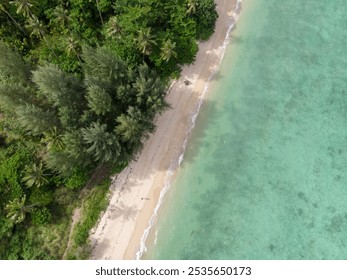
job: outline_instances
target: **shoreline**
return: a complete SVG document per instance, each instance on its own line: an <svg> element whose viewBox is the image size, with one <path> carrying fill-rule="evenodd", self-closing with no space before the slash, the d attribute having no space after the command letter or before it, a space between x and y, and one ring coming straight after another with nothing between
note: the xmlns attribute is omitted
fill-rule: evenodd
<svg viewBox="0 0 347 280"><path fill-rule="evenodd" d="M194 64L183 67L181 77L173 83L168 92L166 99L172 107L157 118L156 123L157 127L155 132L145 143L141 152L134 161L116 177L112 179L110 203L107 209L103 214L96 228L91 232L90 238L93 249L91 259L140 259L145 249L145 241L152 227L155 223L158 211L165 195L183 159L185 149L211 80L218 69L228 43L230 33L237 20L233 17L238 15L240 7L240 0L219 0L217 6L218 17L214 33L208 41L199 43L199 50ZM185 80L191 81L189 85L185 85Z"/></svg>

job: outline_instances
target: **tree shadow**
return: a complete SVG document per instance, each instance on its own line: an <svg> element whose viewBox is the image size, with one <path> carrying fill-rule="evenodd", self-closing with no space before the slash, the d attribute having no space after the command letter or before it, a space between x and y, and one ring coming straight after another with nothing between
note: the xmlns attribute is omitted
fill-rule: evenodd
<svg viewBox="0 0 347 280"><path fill-rule="evenodd" d="M121 217L124 219L122 220L134 220L138 211L138 210L135 205L130 206L126 206L123 202L121 202L117 205L112 205L110 208L110 217L112 221Z"/></svg>
<svg viewBox="0 0 347 280"><path fill-rule="evenodd" d="M134 220L138 211L138 210L135 205L131 206L127 206L120 202L117 206L115 205L111 206L110 209L110 219L114 220L120 217L122 217L123 220Z"/></svg>

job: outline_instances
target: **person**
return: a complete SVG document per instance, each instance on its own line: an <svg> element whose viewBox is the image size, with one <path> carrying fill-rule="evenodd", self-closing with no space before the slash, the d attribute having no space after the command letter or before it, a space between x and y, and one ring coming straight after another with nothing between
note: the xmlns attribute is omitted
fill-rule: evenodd
<svg viewBox="0 0 347 280"><path fill-rule="evenodd" d="M187 86L191 84L191 82L190 81L186 79L185 81L184 79L184 84Z"/></svg>

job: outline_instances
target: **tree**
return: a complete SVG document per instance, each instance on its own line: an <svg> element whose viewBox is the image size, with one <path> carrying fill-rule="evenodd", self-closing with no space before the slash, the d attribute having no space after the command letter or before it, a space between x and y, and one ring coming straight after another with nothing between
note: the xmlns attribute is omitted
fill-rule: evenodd
<svg viewBox="0 0 347 280"><path fill-rule="evenodd" d="M4 12L14 23L18 29L22 31L24 33L25 33L24 29L21 26L11 15L8 11L6 5L5 7L6 3L0 3L0 11Z"/></svg>
<svg viewBox="0 0 347 280"><path fill-rule="evenodd" d="M13 221L13 222L17 224L22 222L25 218L27 213L32 211L36 205L37 204L25 205L26 199L26 195L25 195L21 198L16 198L11 201L6 205L5 209L7 213L6 217Z"/></svg>
<svg viewBox="0 0 347 280"><path fill-rule="evenodd" d="M83 168L89 165L91 161L91 157L88 153L87 151L88 145L86 145L82 134L80 130L73 130L75 131L70 131L65 133L63 136L64 145L65 147L64 152L70 160L71 162L71 160L76 163L76 164L79 168Z"/></svg>
<svg viewBox="0 0 347 280"><path fill-rule="evenodd" d="M110 95L103 89L96 85L91 85L88 87L87 94L88 106L98 115L103 115L106 113L111 111L112 105L112 99Z"/></svg>
<svg viewBox="0 0 347 280"><path fill-rule="evenodd" d="M138 31L138 35L135 41L139 50L140 50L143 55L148 55L151 53L151 49L153 45L157 45L156 40L155 42L154 37L151 33L151 28L144 29L142 29Z"/></svg>
<svg viewBox="0 0 347 280"><path fill-rule="evenodd" d="M96 0L96 5L99 15L99 16L103 27L104 24L103 19L99 6L99 2L100 1Z"/></svg>
<svg viewBox="0 0 347 280"><path fill-rule="evenodd" d="M218 18L218 15L216 11L216 4L214 0L199 0L199 2L196 8L194 15L193 15L197 24L196 29L196 37L199 39L206 40L213 34L215 26L216 19Z"/></svg>
<svg viewBox="0 0 347 280"><path fill-rule="evenodd" d="M86 86L97 85L103 89L110 94L113 93L115 88L121 84L127 81L127 65L122 61L115 56L111 51L104 47L100 48L94 49L90 47L84 47L83 50L82 55L84 62L83 69L84 67L85 81Z"/></svg>
<svg viewBox="0 0 347 280"><path fill-rule="evenodd" d="M33 36L39 38L40 40L43 39L50 50L57 59L58 57L58 56L54 50L50 43L47 39L45 35L45 33L46 33L44 24L34 15L32 15L29 19L28 17L26 28L29 28L27 29L31 30L30 36L32 37Z"/></svg>
<svg viewBox="0 0 347 280"><path fill-rule="evenodd" d="M82 133L85 143L89 146L87 150L88 153L95 158L96 161L103 163L114 161L120 156L121 147L115 135L107 131L107 127L106 124L102 124L95 122L88 128L82 129Z"/></svg>
<svg viewBox="0 0 347 280"><path fill-rule="evenodd" d="M38 87L41 94L44 94L48 101L58 107L63 106L68 106L74 103L78 103L82 101L83 93L84 89L82 81L74 75L66 73L57 66L52 64L47 64L43 66L39 66L37 70L32 72L33 76L33 81Z"/></svg>
<svg viewBox="0 0 347 280"><path fill-rule="evenodd" d="M86 101L84 96L85 90L83 83L76 75L65 73L56 66L48 63L47 65L38 67L38 69L33 72L33 81L38 86L40 93L46 97L46 102L52 104L57 111L61 125L65 127L76 127L80 120L80 116L86 107Z"/></svg>
<svg viewBox="0 0 347 280"><path fill-rule="evenodd" d="M136 80L133 84L134 89L136 92L136 103L142 114L149 118L153 118L157 114L163 112L168 106L167 102L165 101L166 87L164 82L160 79L155 71L149 69L148 64L142 64L138 69Z"/></svg>
<svg viewBox="0 0 347 280"><path fill-rule="evenodd" d="M110 18L106 25L106 36L108 37L119 38L122 31L122 29L119 22L118 18L115 16L114 16Z"/></svg>
<svg viewBox="0 0 347 280"><path fill-rule="evenodd" d="M177 57L177 53L174 50L176 46L176 43L171 41L169 38L163 45L161 49L161 59L165 61L169 61L172 57Z"/></svg>
<svg viewBox="0 0 347 280"><path fill-rule="evenodd" d="M29 82L29 78L30 74L29 68L24 62L20 55L14 52L7 46L2 42L0 40L0 82L13 82L25 84Z"/></svg>
<svg viewBox="0 0 347 280"><path fill-rule="evenodd" d="M28 22L26 26L29 30L31 30L30 36L34 36L40 39L44 38L45 30L42 22L34 15L28 19Z"/></svg>
<svg viewBox="0 0 347 280"><path fill-rule="evenodd" d="M17 120L20 125L29 132L35 135L41 135L44 131L49 131L52 127L57 126L58 122L55 116L54 112L39 107L33 104L25 104L27 105L18 106L17 111L16 109Z"/></svg>
<svg viewBox="0 0 347 280"><path fill-rule="evenodd" d="M22 106L26 104L31 101L32 97L32 93L28 87L24 87L23 85L15 83L0 83L0 108L2 111L4 113L9 117L14 115L18 107L18 106Z"/></svg>
<svg viewBox="0 0 347 280"><path fill-rule="evenodd" d="M39 164L33 163L25 167L25 175L23 178L24 183L25 181L26 186L30 188L34 186L37 187L41 187L48 183L46 176L49 174L45 174L43 164L40 162Z"/></svg>
<svg viewBox="0 0 347 280"><path fill-rule="evenodd" d="M61 6L56 6L56 7L53 12L54 19L52 20L58 25L60 25L64 27L68 27L69 29L69 24L71 19L70 19L68 10L66 10L63 6L59 5Z"/></svg>
<svg viewBox="0 0 347 280"><path fill-rule="evenodd" d="M69 55L73 55L77 56L78 59L81 64L82 62L80 56L80 45L79 41L74 38L73 36L69 36L67 41L66 44L66 51Z"/></svg>
<svg viewBox="0 0 347 280"><path fill-rule="evenodd" d="M140 137L141 137L140 132L140 125L139 121L131 117L124 114L123 114L118 117L117 118L117 122L119 123L116 127L115 131L121 136L122 141L127 142L137 142Z"/></svg>
<svg viewBox="0 0 347 280"><path fill-rule="evenodd" d="M32 13L32 9L34 5L34 2L30 0L13 0L15 1L10 1L10 4L12 4L17 8L16 13L18 14L22 14L27 18L31 18L33 14Z"/></svg>
<svg viewBox="0 0 347 280"><path fill-rule="evenodd" d="M53 148L59 149L60 150L64 148L63 136L60 134L56 126L54 126L54 127L47 131L43 132L44 137L42 138L41 142L45 144L48 151L52 149Z"/></svg>
<svg viewBox="0 0 347 280"><path fill-rule="evenodd" d="M69 154L64 150L60 151L50 150L44 155L44 159L45 163L49 169L54 171L64 176L68 176L73 171L74 167L75 169L77 164L75 160L69 156Z"/></svg>

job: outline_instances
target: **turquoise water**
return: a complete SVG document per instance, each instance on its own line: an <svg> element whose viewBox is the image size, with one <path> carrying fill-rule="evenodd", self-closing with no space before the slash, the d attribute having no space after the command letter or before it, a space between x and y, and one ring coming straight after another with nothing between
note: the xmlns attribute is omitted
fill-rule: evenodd
<svg viewBox="0 0 347 280"><path fill-rule="evenodd" d="M347 1L343 0L289 0L244 0L245 5L240 19L212 90L202 110L178 175L167 197L158 219L156 244L149 242L149 250L143 257L149 259L347 259L347 48L347 18L344 13L347 9Z"/></svg>

